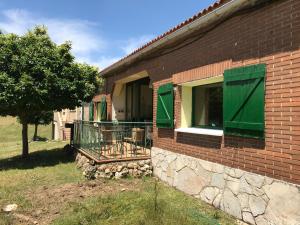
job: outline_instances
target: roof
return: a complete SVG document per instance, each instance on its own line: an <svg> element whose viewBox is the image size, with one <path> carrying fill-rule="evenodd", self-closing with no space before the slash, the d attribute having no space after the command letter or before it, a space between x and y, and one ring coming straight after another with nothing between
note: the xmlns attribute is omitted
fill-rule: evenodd
<svg viewBox="0 0 300 225"><path fill-rule="evenodd" d="M203 16L214 10L219 7L228 2L230 1L228 0L220 0L218 1L206 8L189 18L181 23L170 29L164 33L158 36L142 46L135 50L131 53L128 55L123 58L125 58L129 57L129 56L134 54L145 48L155 42L172 33L186 25Z"/></svg>
<svg viewBox="0 0 300 225"><path fill-rule="evenodd" d="M123 65L122 63L126 60L136 55L147 48L155 44L162 39L163 39L170 36L175 32L187 26L193 22L216 10L220 8L226 4L230 2L234 2L237 0L220 0L206 8L174 27L170 29L166 32L158 36L142 46L135 50L131 53L118 61L107 67L100 72L100 74L105 76L105 75L109 73L114 69L118 68L119 66ZM243 1L249 3L251 1L255 2L255 0L247 0Z"/></svg>

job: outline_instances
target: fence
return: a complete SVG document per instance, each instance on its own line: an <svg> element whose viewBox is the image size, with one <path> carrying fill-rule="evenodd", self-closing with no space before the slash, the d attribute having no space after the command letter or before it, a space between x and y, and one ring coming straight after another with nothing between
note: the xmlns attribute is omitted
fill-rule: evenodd
<svg viewBox="0 0 300 225"><path fill-rule="evenodd" d="M73 146L78 149L84 152L95 159L100 161L110 160L108 161L138 158L145 158L150 157L152 142L152 122L98 122L78 121L74 121L74 129Z"/></svg>

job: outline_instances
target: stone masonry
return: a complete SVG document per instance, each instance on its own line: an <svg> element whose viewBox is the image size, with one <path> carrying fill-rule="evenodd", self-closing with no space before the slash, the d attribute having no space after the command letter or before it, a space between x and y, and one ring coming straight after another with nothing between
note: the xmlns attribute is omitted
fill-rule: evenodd
<svg viewBox="0 0 300 225"><path fill-rule="evenodd" d="M150 176L152 175L152 167L150 159L146 160L128 161L118 162L114 162L102 164L96 164L95 161L88 158L84 155L78 152L76 156L76 163L77 167L83 171L83 175L88 179L106 178L111 179L118 179L123 178L129 176L135 177Z"/></svg>
<svg viewBox="0 0 300 225"><path fill-rule="evenodd" d="M263 225L300 225L300 186L271 178L232 168L215 163L210 162L184 155L179 154L153 147L152 150L152 162L154 175L158 177L172 186L206 202L250 224Z"/></svg>

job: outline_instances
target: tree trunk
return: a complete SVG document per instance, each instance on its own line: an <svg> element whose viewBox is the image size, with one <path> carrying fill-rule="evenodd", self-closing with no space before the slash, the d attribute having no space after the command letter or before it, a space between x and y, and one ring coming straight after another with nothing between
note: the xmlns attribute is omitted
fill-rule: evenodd
<svg viewBox="0 0 300 225"><path fill-rule="evenodd" d="M35 124L35 129L33 139L33 141L37 141L37 134L38 128L38 124Z"/></svg>
<svg viewBox="0 0 300 225"><path fill-rule="evenodd" d="M27 158L29 153L28 140L28 124L26 123L22 123L22 156L23 158Z"/></svg>

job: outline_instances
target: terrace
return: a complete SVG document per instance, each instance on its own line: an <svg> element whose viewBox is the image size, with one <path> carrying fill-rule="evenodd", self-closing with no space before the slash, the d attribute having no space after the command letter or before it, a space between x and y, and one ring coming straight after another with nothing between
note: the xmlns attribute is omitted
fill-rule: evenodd
<svg viewBox="0 0 300 225"><path fill-rule="evenodd" d="M152 143L152 122L116 122L118 121L104 122L75 121L74 125L73 146L81 152L98 163L133 160L149 159L150 158Z"/></svg>

